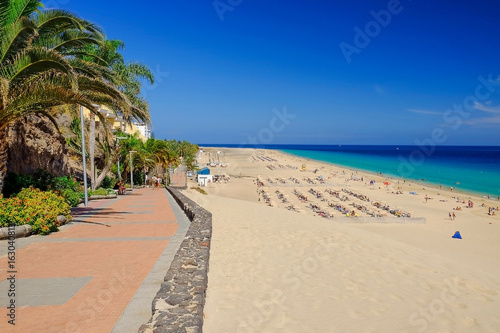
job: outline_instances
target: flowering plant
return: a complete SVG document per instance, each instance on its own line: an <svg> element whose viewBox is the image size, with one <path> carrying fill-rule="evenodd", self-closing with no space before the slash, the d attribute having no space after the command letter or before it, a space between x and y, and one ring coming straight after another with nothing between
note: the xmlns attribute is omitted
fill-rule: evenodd
<svg viewBox="0 0 500 333"><path fill-rule="evenodd" d="M44 235L54 231L58 231L59 222L57 220L57 215L64 215L68 220L71 219L70 211L70 207L64 198L51 191L42 192L38 189L30 188L22 190L17 196L9 199L0 198L0 227L6 227L12 224L17 225L22 225L27 224L31 225L34 233L38 233Z"/></svg>

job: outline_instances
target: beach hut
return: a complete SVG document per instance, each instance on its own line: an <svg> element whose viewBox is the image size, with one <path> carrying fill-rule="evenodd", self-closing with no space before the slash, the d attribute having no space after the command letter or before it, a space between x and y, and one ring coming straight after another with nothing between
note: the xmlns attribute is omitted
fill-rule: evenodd
<svg viewBox="0 0 500 333"><path fill-rule="evenodd" d="M198 171L197 180L199 186L206 186L210 183L213 182L213 175L210 175L210 169L208 168L204 168Z"/></svg>

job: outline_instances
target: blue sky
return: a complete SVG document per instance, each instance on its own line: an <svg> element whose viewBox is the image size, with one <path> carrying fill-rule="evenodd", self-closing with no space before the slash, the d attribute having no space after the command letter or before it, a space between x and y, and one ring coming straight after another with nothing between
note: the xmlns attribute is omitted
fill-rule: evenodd
<svg viewBox="0 0 500 333"><path fill-rule="evenodd" d="M46 6L69 10L101 26L110 39L120 39L126 43L125 58L147 64L156 75L157 83L143 90L148 99L156 138L177 139L200 143L341 144L412 144L426 140L445 145L468 144L498 145L500 137L500 3L492 0L460 1L405 0L377 1L336 1L190 0L145 1L45 0Z"/></svg>

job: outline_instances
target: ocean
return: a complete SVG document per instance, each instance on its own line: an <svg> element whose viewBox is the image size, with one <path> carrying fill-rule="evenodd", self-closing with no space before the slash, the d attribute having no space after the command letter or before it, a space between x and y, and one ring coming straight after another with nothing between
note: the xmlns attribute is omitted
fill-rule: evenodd
<svg viewBox="0 0 500 333"><path fill-rule="evenodd" d="M413 180L463 191L496 198L500 196L500 146L401 146L377 145L265 145L261 146L225 144L202 144L201 147L255 148L279 150L283 152L301 157L371 172L383 174L389 176Z"/></svg>

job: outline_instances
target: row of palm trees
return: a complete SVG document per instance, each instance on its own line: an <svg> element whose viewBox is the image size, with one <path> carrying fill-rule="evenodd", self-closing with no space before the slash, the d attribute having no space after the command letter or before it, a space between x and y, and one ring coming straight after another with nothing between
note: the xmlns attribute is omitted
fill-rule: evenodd
<svg viewBox="0 0 500 333"><path fill-rule="evenodd" d="M30 0L0 0L0 192L5 178L7 156L6 129L8 125L29 115L36 114L44 116L57 125L53 115L61 106L74 105L83 106L91 111L91 130L96 117L100 118L102 124L106 124L99 109L102 105L130 124L133 120L145 123L150 123L149 107L146 100L140 96L141 78L154 84L154 78L148 67L138 63L126 63L119 51L125 46L121 41L107 40L101 29L94 24L66 11L57 9L43 9L42 1ZM106 166L99 177L104 178L124 148L123 144L108 144L114 141L113 136L107 130ZM165 159L172 163L172 158L163 150L168 143L159 143L155 140L144 144L157 146L156 153L151 155L154 162L162 164ZM92 132L90 136L91 141L95 136ZM93 184L100 182L98 177ZM134 158L142 156L138 153Z"/></svg>
<svg viewBox="0 0 500 333"><path fill-rule="evenodd" d="M120 170L117 169L117 164L113 164L112 169L113 173L119 173L122 179L127 179L130 172L130 150L135 152L131 155L133 167L133 171L141 171L147 174L151 177L156 176L163 178L165 173L169 169L174 169L183 163L188 170L196 170L196 161L195 156L198 151L199 147L186 141L166 140L160 140L151 138L144 142L140 139L138 135L134 134L119 142L119 145L117 157L120 161Z"/></svg>

